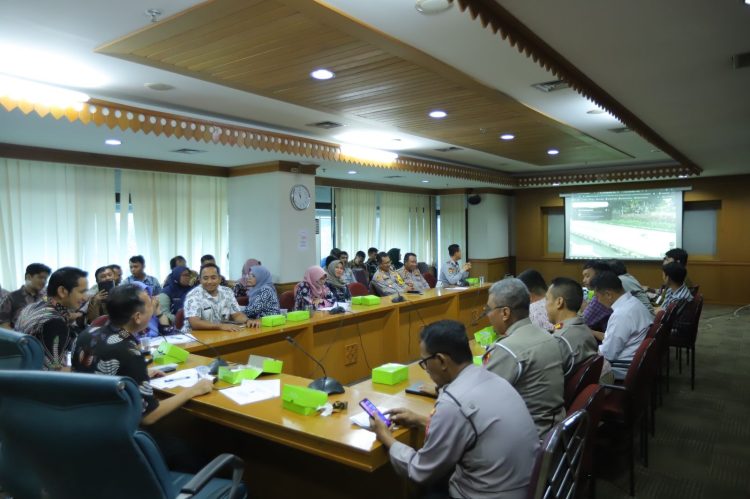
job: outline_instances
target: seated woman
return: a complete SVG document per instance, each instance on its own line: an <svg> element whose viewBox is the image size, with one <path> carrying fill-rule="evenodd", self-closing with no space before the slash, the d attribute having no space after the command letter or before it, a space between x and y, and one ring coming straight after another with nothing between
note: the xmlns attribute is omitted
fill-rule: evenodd
<svg viewBox="0 0 750 499"><path fill-rule="evenodd" d="M333 296L335 302L342 302L351 301L351 294L346 284L343 279L344 269L343 263L339 260L334 260L327 266L327 274L326 285Z"/></svg>
<svg viewBox="0 0 750 499"><path fill-rule="evenodd" d="M279 302L277 292L273 284L270 272L263 266L257 265L252 267L247 275L246 283L247 283L246 291L249 301L247 306L244 311L247 318L256 319L269 315L279 314L280 310Z"/></svg>
<svg viewBox="0 0 750 499"><path fill-rule="evenodd" d="M309 306L314 306L315 308L332 306L335 300L330 290L326 285L327 273L320 267L316 265L308 268L304 275L303 281L299 282L295 287L295 310L305 310Z"/></svg>
<svg viewBox="0 0 750 499"><path fill-rule="evenodd" d="M251 271L252 267L261 265L261 262L256 259L252 258L247 260L243 266L242 271L242 277L238 280L233 289L236 299L247 295L248 290L246 289L250 286L248 283L248 277Z"/></svg>
<svg viewBox="0 0 750 499"><path fill-rule="evenodd" d="M183 308L186 295L194 287L191 283L193 279L192 271L184 266L176 266L173 270L168 278L165 286L157 297L159 302L160 309L171 323L174 323L175 316L179 310Z"/></svg>

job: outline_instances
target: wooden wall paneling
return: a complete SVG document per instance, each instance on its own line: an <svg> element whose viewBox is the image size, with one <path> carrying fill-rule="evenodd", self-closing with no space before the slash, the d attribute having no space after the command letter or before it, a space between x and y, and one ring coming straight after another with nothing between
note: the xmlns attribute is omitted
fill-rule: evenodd
<svg viewBox="0 0 750 499"><path fill-rule="evenodd" d="M484 276L486 283L494 282L503 278L510 270L509 261L507 257L492 259L471 259L472 267L470 274L471 277L475 277Z"/></svg>

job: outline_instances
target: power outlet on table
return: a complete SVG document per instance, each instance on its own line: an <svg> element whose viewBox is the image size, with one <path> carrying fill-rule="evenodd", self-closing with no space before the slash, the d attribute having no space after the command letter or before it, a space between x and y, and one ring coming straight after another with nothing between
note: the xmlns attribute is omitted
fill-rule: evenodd
<svg viewBox="0 0 750 499"><path fill-rule="evenodd" d="M344 365L349 365L356 364L358 359L358 344L351 344L344 347L345 359Z"/></svg>

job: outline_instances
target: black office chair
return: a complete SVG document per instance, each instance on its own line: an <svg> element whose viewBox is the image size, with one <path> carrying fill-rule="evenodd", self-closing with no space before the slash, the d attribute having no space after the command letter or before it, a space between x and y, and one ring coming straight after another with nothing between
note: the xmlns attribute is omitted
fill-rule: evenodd
<svg viewBox="0 0 750 499"><path fill-rule="evenodd" d="M73 498L104 497L108 499L155 498L223 498L234 499L246 497L245 487L241 481L244 465L241 459L230 454L220 455L194 476L168 470L156 444L148 434L137 429L141 419L142 401L137 385L131 378L110 376L37 371L0 371L0 439L4 453L19 458L33 469L38 476L48 496L54 498ZM216 473L226 466L232 467L232 480L213 478Z"/></svg>

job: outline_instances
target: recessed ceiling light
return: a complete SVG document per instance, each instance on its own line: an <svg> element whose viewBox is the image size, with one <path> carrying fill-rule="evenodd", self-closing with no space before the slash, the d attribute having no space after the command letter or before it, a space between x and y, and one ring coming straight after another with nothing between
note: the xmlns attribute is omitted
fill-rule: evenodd
<svg viewBox="0 0 750 499"><path fill-rule="evenodd" d="M683 175L678 175L678 178L686 178L689 176L685 174L681 174Z"/></svg>
<svg viewBox="0 0 750 499"><path fill-rule="evenodd" d="M560 186L560 183L559 182L556 182L552 183L552 186Z"/></svg>
<svg viewBox="0 0 750 499"><path fill-rule="evenodd" d="M516 137L515 136L514 134L507 133L505 134L500 135L500 139L505 140L507 141L512 140Z"/></svg>
<svg viewBox="0 0 750 499"><path fill-rule="evenodd" d="M422 182L420 183L429 183L430 181L425 179L420 181Z"/></svg>
<svg viewBox="0 0 750 499"><path fill-rule="evenodd" d="M552 148L547 150L547 154L552 156L557 155L558 155L560 151L556 149Z"/></svg>
<svg viewBox="0 0 750 499"><path fill-rule="evenodd" d="M436 14L446 11L451 8L453 4L450 0L416 0L415 5L416 10L421 13L425 15Z"/></svg>
<svg viewBox="0 0 750 499"><path fill-rule="evenodd" d="M117 146L122 144L122 141L118 139L107 139L106 141L105 139L105 144L108 145L113 146Z"/></svg>
<svg viewBox="0 0 750 499"><path fill-rule="evenodd" d="M440 110L434 110L429 113L430 117L438 119L443 118L447 116L447 112Z"/></svg>
<svg viewBox="0 0 750 499"><path fill-rule="evenodd" d="M744 2L746 5L750 5L750 0L744 0Z"/></svg>
<svg viewBox="0 0 750 499"><path fill-rule="evenodd" d="M602 109L598 108L595 108L588 111L587 110L587 114L595 115L602 114L607 112Z"/></svg>
<svg viewBox="0 0 750 499"><path fill-rule="evenodd" d="M318 80L326 80L334 78L335 74L331 71L326 69L319 69L310 73L311 77Z"/></svg>
<svg viewBox="0 0 750 499"><path fill-rule="evenodd" d="M163 83L145 83L144 85L145 87L155 91L168 91L174 89L175 87L171 85Z"/></svg>
<svg viewBox="0 0 750 499"><path fill-rule="evenodd" d="M347 173L350 175L354 175L358 173L356 170L349 170Z"/></svg>

